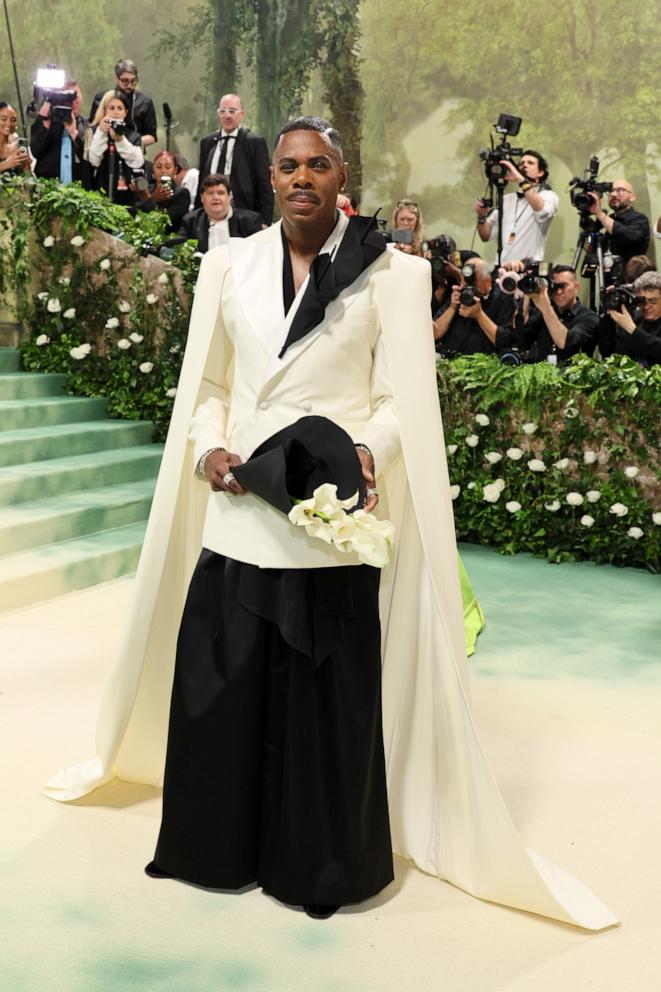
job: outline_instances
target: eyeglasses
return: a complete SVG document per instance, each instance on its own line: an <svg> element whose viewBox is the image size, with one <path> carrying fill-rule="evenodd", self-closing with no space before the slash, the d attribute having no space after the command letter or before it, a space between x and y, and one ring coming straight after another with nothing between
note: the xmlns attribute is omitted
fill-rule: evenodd
<svg viewBox="0 0 661 992"><path fill-rule="evenodd" d="M118 82L125 86L133 86L137 84L138 78L135 76L127 77L129 76L122 76L118 78Z"/></svg>
<svg viewBox="0 0 661 992"><path fill-rule="evenodd" d="M630 194L633 192L629 189L624 187L615 187L614 185L611 192L618 193L625 193Z"/></svg>
<svg viewBox="0 0 661 992"><path fill-rule="evenodd" d="M404 199L397 202L397 209L403 208L407 208L417 212L419 211L418 205L415 201Z"/></svg>
<svg viewBox="0 0 661 992"><path fill-rule="evenodd" d="M235 116L237 114L241 112L241 108L225 108L219 107L218 114L227 114L231 116Z"/></svg>
<svg viewBox="0 0 661 992"><path fill-rule="evenodd" d="M640 296L636 298L636 303L640 306L655 306L661 303L661 296L650 297Z"/></svg>

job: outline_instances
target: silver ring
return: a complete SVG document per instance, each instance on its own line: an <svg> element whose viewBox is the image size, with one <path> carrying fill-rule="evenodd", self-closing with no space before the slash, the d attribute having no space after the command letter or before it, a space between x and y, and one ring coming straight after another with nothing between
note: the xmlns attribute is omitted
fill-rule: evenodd
<svg viewBox="0 0 661 992"><path fill-rule="evenodd" d="M223 483L228 487L235 479L234 474L230 471L223 476Z"/></svg>
<svg viewBox="0 0 661 992"><path fill-rule="evenodd" d="M366 488L366 495L368 499L374 496L379 496L378 490L374 488Z"/></svg>

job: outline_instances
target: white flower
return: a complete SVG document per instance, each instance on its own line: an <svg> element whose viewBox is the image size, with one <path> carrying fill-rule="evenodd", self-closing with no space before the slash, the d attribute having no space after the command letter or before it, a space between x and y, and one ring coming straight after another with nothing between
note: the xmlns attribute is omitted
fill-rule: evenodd
<svg viewBox="0 0 661 992"><path fill-rule="evenodd" d="M132 332L129 336L130 340L134 343L139 344L144 340L144 336L136 332Z"/></svg>
<svg viewBox="0 0 661 992"><path fill-rule="evenodd" d="M521 509L521 504L516 501L510 501L505 504L506 508L509 512L513 514L519 512Z"/></svg>
<svg viewBox="0 0 661 992"><path fill-rule="evenodd" d="M146 374L150 373L154 369L154 364L151 362L144 362L140 364L139 369L140 372Z"/></svg>
<svg viewBox="0 0 661 992"><path fill-rule="evenodd" d="M493 484L494 486L498 487L498 491L502 493L505 488L505 481L502 479L496 479Z"/></svg>
<svg viewBox="0 0 661 992"><path fill-rule="evenodd" d="M625 476L630 479L634 479L639 473L639 468L635 466L627 466L624 470Z"/></svg>
<svg viewBox="0 0 661 992"><path fill-rule="evenodd" d="M119 312L124 313L129 313L131 309L131 306L129 302L122 299L118 304L118 308Z"/></svg>
<svg viewBox="0 0 661 992"><path fill-rule="evenodd" d="M36 338L35 343L38 346L43 346L49 343L51 339L47 335L42 333Z"/></svg>
<svg viewBox="0 0 661 992"><path fill-rule="evenodd" d="M456 444L451 444L447 445L447 450L448 454L452 455L457 451L458 445ZM173 351L173 348L169 350Z"/></svg>
<svg viewBox="0 0 661 992"><path fill-rule="evenodd" d="M472 481L468 483L467 487L470 491L471 490L475 489L476 485L477 484L473 481Z"/></svg>
<svg viewBox="0 0 661 992"><path fill-rule="evenodd" d="M90 353L91 349L91 344L85 343L71 349L70 349L69 355L76 360L82 360Z"/></svg>
<svg viewBox="0 0 661 992"><path fill-rule="evenodd" d="M544 504L546 510L550 512L557 512L560 508L561 504L557 499L552 501Z"/></svg>
<svg viewBox="0 0 661 992"><path fill-rule="evenodd" d="M584 499L583 495L575 491L571 491L566 494L566 501L569 505L574 506L580 506L584 503Z"/></svg>
<svg viewBox="0 0 661 992"><path fill-rule="evenodd" d="M176 354L180 352L180 345L176 344L169 348L170 355L171 354Z"/></svg>
<svg viewBox="0 0 661 992"><path fill-rule="evenodd" d="M461 487L457 484L450 486L450 494L453 501L457 499L461 491Z"/></svg>
<svg viewBox="0 0 661 992"><path fill-rule="evenodd" d="M122 350L126 350L130 348L131 344L130 340L126 339L127 338L123 338L117 341L117 347Z"/></svg>
<svg viewBox="0 0 661 992"><path fill-rule="evenodd" d="M99 262L99 266L101 270L106 270L110 269L111 265L110 259L106 258L104 258Z"/></svg>
<svg viewBox="0 0 661 992"><path fill-rule="evenodd" d="M175 397L177 392L177 388L175 387L170 387L166 392L166 396L169 398L173 398Z"/></svg>
<svg viewBox="0 0 661 992"><path fill-rule="evenodd" d="M595 463L598 457L597 453L591 450L585 450L583 454L583 460L586 465L590 465Z"/></svg>
<svg viewBox="0 0 661 992"><path fill-rule="evenodd" d="M202 259L204 257L203 253L197 251L193 253L193 258L200 259Z"/></svg>
<svg viewBox="0 0 661 992"><path fill-rule="evenodd" d="M636 526L631 526L627 532L627 536L637 540L643 536L644 532L642 529Z"/></svg>
<svg viewBox="0 0 661 992"><path fill-rule="evenodd" d="M502 455L498 452L494 451L490 451L485 454L485 460L491 464L496 464L502 460Z"/></svg>
<svg viewBox="0 0 661 992"><path fill-rule="evenodd" d="M75 308L69 308L63 312L63 318L70 320L75 318L76 312Z"/></svg>
<svg viewBox="0 0 661 992"><path fill-rule="evenodd" d="M71 281L69 277L61 276L58 280L59 284L63 285L64 286L69 286Z"/></svg>
<svg viewBox="0 0 661 992"><path fill-rule="evenodd" d="M564 470L568 467L569 463L569 459L567 457L560 459L554 463L553 462L553 467L560 470Z"/></svg>
<svg viewBox="0 0 661 992"><path fill-rule="evenodd" d="M496 503L499 499L502 491L497 482L494 482L483 486L483 499L487 502L492 503Z"/></svg>
<svg viewBox="0 0 661 992"><path fill-rule="evenodd" d="M157 298L156 294L151 293L147 295L145 299L147 304L152 305L156 303L157 302Z"/></svg>
<svg viewBox="0 0 661 992"><path fill-rule="evenodd" d="M111 317L113 318L108 318L105 324L105 329L113 330L119 327L120 323L119 319L115 317Z"/></svg>
<svg viewBox="0 0 661 992"><path fill-rule="evenodd" d="M546 469L546 465L542 460L538 459L531 459L527 464L529 469L534 472L544 472Z"/></svg>
<svg viewBox="0 0 661 992"><path fill-rule="evenodd" d="M616 516L621 517L625 516L628 512L628 507L620 502L616 502L610 506L609 511Z"/></svg>
<svg viewBox="0 0 661 992"><path fill-rule="evenodd" d="M90 353L92 349L92 345L88 343L84 343L79 346L81 351L86 355Z"/></svg>
<svg viewBox="0 0 661 992"><path fill-rule="evenodd" d="M565 407L563 412L566 419L572 419L577 416L579 412L577 408L573 403L568 403Z"/></svg>
<svg viewBox="0 0 661 992"><path fill-rule="evenodd" d="M305 527L308 536L319 538L329 544L333 543L341 552L356 551L360 561L382 568L389 561L393 545L394 527L390 521L383 521L362 510L356 510L350 517L344 511L356 505L358 493L346 500L337 499L337 486L327 483L317 488L311 498L298 502L289 513L289 520L296 525Z"/></svg>
<svg viewBox="0 0 661 992"><path fill-rule="evenodd" d="M37 299L38 299L43 302L49 298L49 293L44 291L41 292L37 294Z"/></svg>
<svg viewBox="0 0 661 992"><path fill-rule="evenodd" d="M658 526L659 525L661 525L661 512L654 512L652 515L652 519L654 524Z"/></svg>
<svg viewBox="0 0 661 992"><path fill-rule="evenodd" d="M594 525L595 521L593 517L587 514L586 514L581 517L580 522L583 526L590 528Z"/></svg>
<svg viewBox="0 0 661 992"><path fill-rule="evenodd" d="M59 313L61 310L61 306L60 302L58 298L49 298L47 305L47 310L52 313Z"/></svg>
<svg viewBox="0 0 661 992"><path fill-rule="evenodd" d="M519 447L515 447L507 449L506 453L507 457L512 460L517 461L521 459L523 452Z"/></svg>
<svg viewBox="0 0 661 992"><path fill-rule="evenodd" d="M46 248L50 248L54 245L55 241L54 237L51 234L43 239L42 245Z"/></svg>
<svg viewBox="0 0 661 992"><path fill-rule="evenodd" d="M538 427L537 423L529 422L522 425L522 431L528 435L531 435L535 433Z"/></svg>
<svg viewBox="0 0 661 992"><path fill-rule="evenodd" d="M80 247L85 243L85 239L79 235L77 235L70 239L70 244L75 247Z"/></svg>
<svg viewBox="0 0 661 992"><path fill-rule="evenodd" d="M596 503L601 497L601 492L597 490L590 490L586 492L586 497L589 503Z"/></svg>
<svg viewBox="0 0 661 992"><path fill-rule="evenodd" d="M476 447L479 442L479 438L476 434L472 434L467 436L465 440L467 445L472 448Z"/></svg>
<svg viewBox="0 0 661 992"><path fill-rule="evenodd" d="M490 421L489 417L485 414L479 413L475 415L475 421L478 425L483 427L489 425Z"/></svg>
<svg viewBox="0 0 661 992"><path fill-rule="evenodd" d="M159 275L158 280L157 280L159 284L164 285L168 284L169 280L167 273L164 272Z"/></svg>

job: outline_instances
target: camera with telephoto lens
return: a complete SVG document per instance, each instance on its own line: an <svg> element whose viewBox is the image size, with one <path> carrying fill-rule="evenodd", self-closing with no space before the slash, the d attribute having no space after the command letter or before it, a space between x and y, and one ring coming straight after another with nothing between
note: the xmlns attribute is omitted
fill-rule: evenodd
<svg viewBox="0 0 661 992"><path fill-rule="evenodd" d="M613 190L613 182L597 182L600 165L598 156L593 156L590 160L588 168L585 170L584 177L574 177L569 181L570 199L573 206L582 213L589 213L593 202L592 193L600 196Z"/></svg>
<svg viewBox="0 0 661 992"><path fill-rule="evenodd" d="M475 285L477 270L475 265L468 263L461 267L461 273L464 280L464 284L461 288L459 297L461 305L467 307L471 307L481 299L481 296Z"/></svg>
<svg viewBox="0 0 661 992"><path fill-rule="evenodd" d="M512 161L516 157L520 157L523 153L523 148L512 147L506 139L510 136L516 136L519 132L522 121L521 118L506 114L500 114L497 122L494 126L497 133L501 135L501 142L493 148L493 138L491 149L484 148L480 151L479 156L483 164L486 177L489 183L506 182L508 173L502 161Z"/></svg>
<svg viewBox="0 0 661 992"><path fill-rule="evenodd" d="M107 121L117 137L121 137L125 135L127 130L125 122L123 120L115 119L108 118Z"/></svg>
<svg viewBox="0 0 661 992"><path fill-rule="evenodd" d="M452 237L445 234L436 237L422 243L422 251L429 254L433 274L442 272L447 264L452 265L456 267L460 267L460 257L456 247L456 243Z"/></svg>
<svg viewBox="0 0 661 992"><path fill-rule="evenodd" d="M553 266L551 262L538 261L531 259L523 260L524 268L517 283L517 287L526 295L533 294L539 292L544 282L549 283Z"/></svg>

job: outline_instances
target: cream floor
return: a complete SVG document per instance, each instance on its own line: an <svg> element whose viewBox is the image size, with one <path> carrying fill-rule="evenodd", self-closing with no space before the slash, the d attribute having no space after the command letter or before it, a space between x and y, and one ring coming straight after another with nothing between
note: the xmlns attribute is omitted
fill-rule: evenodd
<svg viewBox="0 0 661 992"><path fill-rule="evenodd" d="M59 766L91 755L98 697L118 639L121 617L133 591L130 579L105 585L30 609L0 616L0 752L2 764L0 992L225 992L342 992L432 990L457 992L656 992L661 986L661 668L629 674L619 625L620 668L604 677L600 657L614 652L606 602L602 619L594 617L588 645L594 663L579 678L554 665L554 639L535 640L534 625L516 630L516 664L511 666L504 629L508 614L502 591L521 581L558 582L561 571L541 563L468 552L464 557L489 619L475 659L474 706L484 745L525 843L580 876L623 918L622 927L596 935L478 901L398 860L395 883L376 900L320 923L252 891L238 896L207 892L173 882L148 880L141 869L151 857L159 820L159 792L126 784L109 787L74 805L62 806L40 796L40 785ZM631 644L659 644L658 578L612 569L614 591L633 583L650 600L631 624ZM568 616L558 615L557 630L565 638L573 614L580 613L580 592L566 599ZM529 672L521 663L528 649Z"/></svg>

